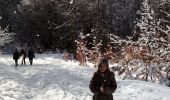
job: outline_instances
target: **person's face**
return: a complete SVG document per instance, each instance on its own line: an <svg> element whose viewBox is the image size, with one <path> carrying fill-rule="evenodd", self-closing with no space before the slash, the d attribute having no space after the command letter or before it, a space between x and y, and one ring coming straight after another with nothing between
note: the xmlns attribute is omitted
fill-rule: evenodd
<svg viewBox="0 0 170 100"><path fill-rule="evenodd" d="M107 65L105 64L101 64L99 65L99 69L101 72L105 72L107 68Z"/></svg>

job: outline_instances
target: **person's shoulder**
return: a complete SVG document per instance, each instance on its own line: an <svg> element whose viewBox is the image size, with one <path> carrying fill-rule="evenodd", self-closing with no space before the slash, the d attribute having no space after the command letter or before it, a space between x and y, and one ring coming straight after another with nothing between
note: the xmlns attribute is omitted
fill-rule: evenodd
<svg viewBox="0 0 170 100"><path fill-rule="evenodd" d="M99 74L97 71L93 73L93 77L96 76L100 75Z"/></svg>
<svg viewBox="0 0 170 100"><path fill-rule="evenodd" d="M91 78L93 79L91 80L95 80L99 78L100 77L98 72L95 72L93 73Z"/></svg>
<svg viewBox="0 0 170 100"><path fill-rule="evenodd" d="M98 74L97 72L94 72L93 75L94 76Z"/></svg>
<svg viewBox="0 0 170 100"><path fill-rule="evenodd" d="M110 71L109 70L109 75L114 76L115 76L114 72Z"/></svg>

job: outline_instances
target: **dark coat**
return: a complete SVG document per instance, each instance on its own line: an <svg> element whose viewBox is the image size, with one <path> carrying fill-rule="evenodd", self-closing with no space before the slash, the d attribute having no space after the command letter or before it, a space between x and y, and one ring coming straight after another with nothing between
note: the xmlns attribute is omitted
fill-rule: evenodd
<svg viewBox="0 0 170 100"><path fill-rule="evenodd" d="M29 49L28 54L29 59L31 59L35 58L34 52L31 50L30 51Z"/></svg>
<svg viewBox="0 0 170 100"><path fill-rule="evenodd" d="M20 53L20 56L23 56L24 60L26 57L26 52L22 49Z"/></svg>
<svg viewBox="0 0 170 100"><path fill-rule="evenodd" d="M94 94L93 99L94 100L113 100L113 96L112 93L114 93L117 87L117 84L115 78L114 73L109 70L108 70L104 73L102 73L98 71L95 73L90 82L90 83L89 87L92 93ZM103 86L106 91L105 93L101 93L100 91L100 87L102 86L103 84Z"/></svg>
<svg viewBox="0 0 170 100"><path fill-rule="evenodd" d="M19 58L19 52L17 51L16 50L13 54L13 58L14 60L18 60Z"/></svg>

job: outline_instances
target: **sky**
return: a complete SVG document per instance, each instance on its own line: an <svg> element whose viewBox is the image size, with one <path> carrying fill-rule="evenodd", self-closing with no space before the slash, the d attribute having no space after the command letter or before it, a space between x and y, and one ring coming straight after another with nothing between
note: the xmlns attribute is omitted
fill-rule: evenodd
<svg viewBox="0 0 170 100"><path fill-rule="evenodd" d="M26 65L21 65L21 59L19 59L19 64L18 68L15 68L14 62L11 55L0 55L0 100L92 100L93 94L90 92L89 87L90 80L96 70L93 65L88 63L88 67L86 66L79 66L78 62L74 61L67 61L67 62L62 59L63 54L36 54L33 65L29 65L28 57L26 60ZM159 84L136 80L122 80L116 75L116 79L118 86L117 91L113 94L114 100L169 100L170 96L170 87Z"/></svg>

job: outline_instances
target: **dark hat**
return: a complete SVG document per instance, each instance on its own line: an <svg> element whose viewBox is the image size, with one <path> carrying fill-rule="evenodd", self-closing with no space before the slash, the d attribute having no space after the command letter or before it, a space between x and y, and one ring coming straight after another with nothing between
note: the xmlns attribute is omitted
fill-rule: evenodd
<svg viewBox="0 0 170 100"><path fill-rule="evenodd" d="M106 64L108 68L109 62L108 64L108 59L105 57L101 57L100 59L99 57L98 64L97 63L99 69L99 65L102 64Z"/></svg>

